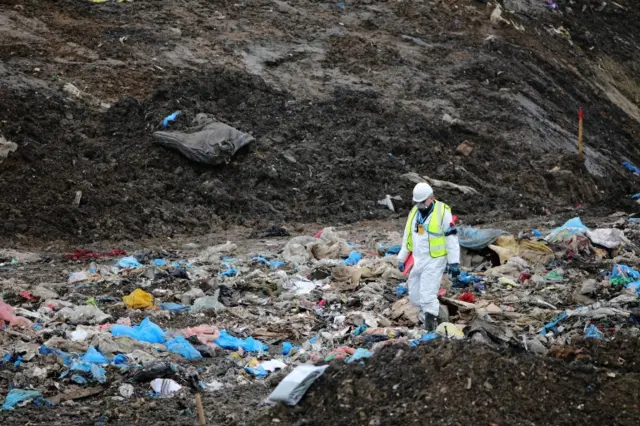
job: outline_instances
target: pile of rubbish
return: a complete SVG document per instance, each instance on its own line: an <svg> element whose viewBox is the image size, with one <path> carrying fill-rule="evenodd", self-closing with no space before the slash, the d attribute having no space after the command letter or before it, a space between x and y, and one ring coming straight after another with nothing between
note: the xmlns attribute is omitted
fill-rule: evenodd
<svg viewBox="0 0 640 426"><path fill-rule="evenodd" d="M106 253L80 251L54 259L16 252L2 258L0 316L0 383L4 384L2 410L14 410L26 405L49 406L102 393L122 401L132 398L169 398L189 392L217 393L274 377L279 385L273 390L265 389L261 400L295 405L330 361L361 365L391 343L411 347L445 340L468 340L494 348L515 348L551 357L556 346L571 346L587 340L610 341L620 334L638 336L640 265L637 246L640 225L616 214L599 227L589 228L577 217L560 226L529 230L514 235L503 230L459 226L463 273L453 282L447 274L442 278L440 326L432 334L420 329L417 310L408 302L406 278L396 267L401 235L393 231L354 242L347 233L331 228L285 240L252 241L246 250L231 242L202 249L193 245L181 252L145 250L131 255L117 249ZM66 280L34 285L28 274L32 267L65 269Z"/></svg>

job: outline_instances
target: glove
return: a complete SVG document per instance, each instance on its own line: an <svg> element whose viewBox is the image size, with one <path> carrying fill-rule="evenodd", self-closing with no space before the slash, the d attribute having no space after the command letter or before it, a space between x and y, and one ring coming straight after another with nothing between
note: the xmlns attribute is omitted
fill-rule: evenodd
<svg viewBox="0 0 640 426"><path fill-rule="evenodd" d="M400 272L404 272L405 267L405 263L404 262L400 262L398 265L398 268Z"/></svg>
<svg viewBox="0 0 640 426"><path fill-rule="evenodd" d="M460 267L459 263L449 264L449 271L452 278L455 279L460 275Z"/></svg>

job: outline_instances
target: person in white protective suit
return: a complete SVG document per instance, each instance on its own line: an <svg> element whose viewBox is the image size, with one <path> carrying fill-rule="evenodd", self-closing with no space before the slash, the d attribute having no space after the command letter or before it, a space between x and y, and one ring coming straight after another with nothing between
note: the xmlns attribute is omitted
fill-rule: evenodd
<svg viewBox="0 0 640 426"><path fill-rule="evenodd" d="M415 264L409 274L408 283L409 300L419 308L421 322L427 330L434 331L438 324L439 307L438 295L441 279L448 263L451 275L454 280L460 273L460 248L451 210L449 206L435 199L431 186L426 183L418 183L413 190L413 201L415 205L409 215L404 234L401 250L398 255L399 270L404 272L405 262L412 252Z"/></svg>

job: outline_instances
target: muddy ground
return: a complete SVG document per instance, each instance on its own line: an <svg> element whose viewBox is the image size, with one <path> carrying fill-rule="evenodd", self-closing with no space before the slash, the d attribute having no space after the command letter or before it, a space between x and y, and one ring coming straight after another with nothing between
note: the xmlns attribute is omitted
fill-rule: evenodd
<svg viewBox="0 0 640 426"><path fill-rule="evenodd" d="M474 187L481 195L471 196L444 189L438 193L462 216L487 219L522 218L579 207L602 213L617 209L633 210L629 195L637 191L637 179L620 167L621 160L640 161L637 138L639 128L637 72L638 5L630 1L604 6L594 1L559 2L559 11L534 2L507 2L503 18L515 22L492 25L489 18L494 6L471 1L423 2L347 2L342 10L336 3L251 1L236 3L201 1L141 1L97 4L73 0L45 2L4 0L0 5L2 40L0 74L0 134L20 147L0 165L2 187L0 235L14 242L68 240L88 241L199 233L233 224L259 228L275 223L316 222L331 224L389 217L395 214L376 203L387 194L404 197L396 205L400 216L407 210L412 183L400 177L409 171ZM208 112L258 139L223 168L194 164L177 154L151 144L151 135L164 117L177 109L184 113L171 128L183 129L198 112ZM577 107L585 107L586 164L575 162ZM475 144L470 156L456 154L456 147L465 140ZM79 97L62 89L69 82L80 90ZM83 191L79 208L72 205L77 191Z"/></svg>
<svg viewBox="0 0 640 426"><path fill-rule="evenodd" d="M311 425L337 424L390 425L419 424L455 425L478 424L519 425L551 424L555 425L596 424L636 425L640 408L638 396L634 390L639 384L637 338L608 344L606 349L590 344L578 350L579 354L563 359L543 358L507 349L501 353L482 346L465 343L428 344L410 350L405 347L387 347L366 365L349 368L335 365L324 374L295 408L282 406L261 418L256 424Z"/></svg>

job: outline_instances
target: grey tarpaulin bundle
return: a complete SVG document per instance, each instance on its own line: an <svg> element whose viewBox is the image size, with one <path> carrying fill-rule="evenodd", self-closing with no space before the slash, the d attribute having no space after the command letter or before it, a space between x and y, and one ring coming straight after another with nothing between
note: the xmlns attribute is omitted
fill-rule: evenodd
<svg viewBox="0 0 640 426"><path fill-rule="evenodd" d="M255 140L255 138L213 118L207 114L201 113L196 116L195 121L196 125L185 132L179 131L159 131L152 133L155 143L178 151L190 160L206 164L215 165L226 164L237 151Z"/></svg>

